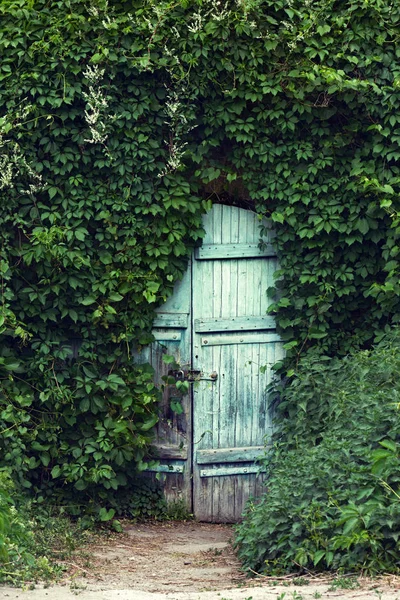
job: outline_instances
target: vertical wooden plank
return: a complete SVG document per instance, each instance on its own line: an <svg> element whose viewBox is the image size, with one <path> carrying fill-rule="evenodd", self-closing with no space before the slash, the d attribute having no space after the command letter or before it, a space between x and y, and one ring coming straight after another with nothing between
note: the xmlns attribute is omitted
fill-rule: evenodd
<svg viewBox="0 0 400 600"><path fill-rule="evenodd" d="M193 438L193 464L196 464L196 455L199 450L214 447L214 437L218 432L217 419L219 396L215 389L216 383L200 381L193 385L193 412L195 423ZM214 317L214 287L218 285L213 261L205 261L201 266L194 259L193 268L193 277L192 304L194 314L203 315L210 318ZM209 520L213 513L213 483L212 478L200 478L199 469L193 469L193 480L194 492L193 496L194 506L194 513L199 520ZM215 352L220 349L213 347L201 347L201 335L195 335L193 339L193 368L206 372L211 372ZM204 223L205 232L204 243L211 243L218 238L220 229L219 207L215 206L204 218Z"/></svg>
<svg viewBox="0 0 400 600"><path fill-rule="evenodd" d="M260 393L260 344L255 344L248 347L249 352L246 360L250 370L248 380L246 413L247 417L246 423L247 437L242 440L242 444L257 445L262 443L259 429L255 425L258 419L258 416L263 409L263 405ZM260 298L262 291L262 275L266 265L267 261L263 260L251 259L246 261L246 286L248 293L246 300L247 310L247 314L256 315L264 315L260 302ZM255 495L256 475L252 474L242 478L243 484L241 503L237 508L238 516L242 513L248 498ZM255 243L259 243L259 222L256 216L251 213L247 213L247 240Z"/></svg>
<svg viewBox="0 0 400 600"><path fill-rule="evenodd" d="M229 279L226 278L226 268L223 269L221 260L213 260L214 270L214 287L212 293L212 317L221 317L225 315L225 307L230 303L229 294ZM215 404L217 411L215 415L212 448L220 447L221 439L224 435L225 423L225 419L226 397L225 399L226 388L221 380L218 384L218 395L215 399ZM219 244L224 243L226 236L226 211L224 205L217 205L216 210L212 243ZM209 478L210 480L208 485L213 498L212 503L212 511L209 516L209 520L218 520L218 516L220 512L220 500L221 494L219 478ZM213 360L213 364L207 363L207 371L214 367L229 377L226 372L226 365L225 360L226 354L223 347L214 347L212 352ZM222 293L225 297L225 303L222 302Z"/></svg>
<svg viewBox="0 0 400 600"><path fill-rule="evenodd" d="M225 376L225 390L221 395L220 408L221 426L218 445L219 448L235 447L238 422L238 406L237 401L238 395L237 346L223 346L221 350L221 369ZM214 495L216 507L213 517L216 521L235 520L237 487L237 476L214 478ZM221 292L222 314L223 318L229 318L237 315L237 260L221 261ZM221 243L236 243L239 239L239 229L240 225L237 211L231 211L231 207L224 206L222 213L222 232Z"/></svg>
<svg viewBox="0 0 400 600"><path fill-rule="evenodd" d="M233 346L232 350L234 357L234 369L236 377L235 386L235 397L230 401L235 403L235 430L233 438L228 447L230 446L235 447L242 446L243 429L246 425L243 415L243 408L246 402L244 389L245 381L241 367L244 363L243 353L244 347ZM236 317L245 313L245 306L246 291L243 283L242 264L247 261L240 260L230 261L233 275L233 280L232 284L235 294L235 298L232 303L230 317ZM240 244L247 236L247 213L235 210L231 211L232 228L230 242L236 244ZM238 509L243 495L243 479L241 475L231 476L233 487L233 496L231 506L231 511L224 511L228 518L233 521L237 520ZM230 480L227 477L223 479Z"/></svg>
<svg viewBox="0 0 400 600"><path fill-rule="evenodd" d="M240 347L236 345L232 347L235 357L235 370L240 374L237 380L236 391L234 400L236 404L236 434L234 442L234 447L240 447L243 443L243 435L247 426L248 415L246 415L247 405L247 391L246 380L247 376L246 361L246 355L250 348L243 346ZM232 316L243 316L247 314L251 314L251 309L248 305L248 284L247 277L248 273L246 260L236 260L236 267L238 274L236 285L236 305L232 309ZM237 223L235 241L239 244L247 242L249 237L247 212L234 211ZM247 477L244 475L231 476L234 481L235 491L234 515L236 520L239 513Z"/></svg>

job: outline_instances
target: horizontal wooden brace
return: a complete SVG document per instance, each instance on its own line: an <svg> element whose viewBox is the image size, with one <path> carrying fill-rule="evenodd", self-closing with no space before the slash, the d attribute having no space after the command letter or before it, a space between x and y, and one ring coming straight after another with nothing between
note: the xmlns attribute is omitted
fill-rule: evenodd
<svg viewBox="0 0 400 600"><path fill-rule="evenodd" d="M152 447L157 454L155 455L161 460L170 459L187 460L187 446L181 447L177 445L161 444L153 444Z"/></svg>
<svg viewBox="0 0 400 600"><path fill-rule="evenodd" d="M252 446L250 447L237 447L217 449L200 450L197 452L196 459L197 464L209 464L243 462L252 462L265 455L266 449L264 446Z"/></svg>
<svg viewBox="0 0 400 600"><path fill-rule="evenodd" d="M170 341L175 342L173 341L179 342L181 339L181 332L179 331L161 331L152 330L152 333L156 341Z"/></svg>
<svg viewBox="0 0 400 600"><path fill-rule="evenodd" d="M188 313L163 313L159 312L154 320L153 325L154 328L165 328L184 329L188 327Z"/></svg>
<svg viewBox="0 0 400 600"><path fill-rule="evenodd" d="M159 465L145 469L146 472L170 473L183 473L184 471L184 465L168 464L167 465L163 464L159 464Z"/></svg>
<svg viewBox="0 0 400 600"><path fill-rule="evenodd" d="M260 248L258 244L243 244L238 243L234 244L206 244L195 250L195 257L197 260L224 259L256 258L265 257L276 257L276 253L271 244L267 244L264 248Z"/></svg>
<svg viewBox="0 0 400 600"><path fill-rule="evenodd" d="M201 346L214 346L234 344L248 344L271 343L281 342L280 335L273 333L262 333L257 333L234 334L228 335L213 335L201 338Z"/></svg>
<svg viewBox="0 0 400 600"><path fill-rule="evenodd" d="M275 319L271 316L266 315L264 316L240 316L228 318L200 319L196 319L194 322L194 328L195 332L214 332L229 331L236 332L241 330L245 331L254 330L276 329Z"/></svg>
<svg viewBox="0 0 400 600"><path fill-rule="evenodd" d="M256 474L260 473L260 467L255 465L246 467L236 466L230 467L219 467L207 469L200 469L200 477L211 477L226 476L243 475Z"/></svg>

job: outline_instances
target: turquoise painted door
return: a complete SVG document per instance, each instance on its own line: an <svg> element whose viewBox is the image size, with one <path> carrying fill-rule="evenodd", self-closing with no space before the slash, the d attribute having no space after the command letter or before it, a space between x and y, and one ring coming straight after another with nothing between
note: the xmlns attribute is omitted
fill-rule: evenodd
<svg viewBox="0 0 400 600"><path fill-rule="evenodd" d="M264 443L272 428L265 389L271 378L271 366L283 355L282 345L276 333L274 319L266 314L268 303L266 291L273 283L273 274L276 269L276 255L268 242L264 250L259 249L259 221L254 213L235 207L215 205L203 220L206 233L202 247L195 252L185 278L177 288L173 297L160 310L153 330L157 341L152 347L151 361L161 375L168 370L161 360L162 352L173 354L183 370L197 372L196 380L184 400L184 414L174 415L169 408L176 392L173 387L168 389L161 410L158 438L161 459L159 468L164 478L167 497L171 499L183 498L200 521L234 522L239 520L249 496L258 496L262 485L254 459L264 453ZM267 365L263 374L259 367Z"/></svg>

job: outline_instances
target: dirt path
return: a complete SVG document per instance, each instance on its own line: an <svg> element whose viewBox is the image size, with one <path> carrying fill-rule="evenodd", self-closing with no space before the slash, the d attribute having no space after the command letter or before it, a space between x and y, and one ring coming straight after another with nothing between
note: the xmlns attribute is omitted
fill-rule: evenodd
<svg viewBox="0 0 400 600"><path fill-rule="evenodd" d="M86 559L79 555L69 563L70 570L61 585L24 591L10 588L0 588L0 600L72 600L76 595L82 600L309 600L313 599L336 600L343 598L350 600L400 600L400 578L388 578L379 581L363 580L351 589L332 586L332 581L309 581L300 580L294 585L287 582L262 579L248 580L243 573L231 547L232 530L230 526L188 522L138 525L127 525L123 534L89 547Z"/></svg>
<svg viewBox="0 0 400 600"><path fill-rule="evenodd" d="M96 574L97 583L105 583L109 589L124 588L129 589L134 588L148 592L199 591L235 586L246 579L231 549L232 527L223 525L202 524L190 522L156 524L132 525L125 527L125 534L95 549L91 557L91 572ZM84 582L78 570L75 574L76 581ZM88 578L93 583L93 576Z"/></svg>

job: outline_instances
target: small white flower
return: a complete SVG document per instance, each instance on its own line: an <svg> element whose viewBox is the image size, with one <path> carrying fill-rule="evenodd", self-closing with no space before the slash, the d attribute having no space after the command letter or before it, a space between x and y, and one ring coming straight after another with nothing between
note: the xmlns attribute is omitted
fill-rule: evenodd
<svg viewBox="0 0 400 600"><path fill-rule="evenodd" d="M115 119L116 115L108 115L106 110L110 104L101 85L105 70L96 65L92 66L88 65L84 73L85 78L89 81L88 92L81 92L86 101L87 106L84 112L85 119L92 137L85 139L87 143L101 144L104 146L108 137L107 130L107 125ZM108 150L105 146L107 157L108 155Z"/></svg>
<svg viewBox="0 0 400 600"><path fill-rule="evenodd" d="M19 127L21 123L28 115L33 108L29 105L21 105L14 114L2 119L0 123L0 190L8 188L13 188L15 180L21 175L32 180L28 184L28 190L22 190L26 193L33 194L39 190L42 186L42 177L34 171L27 161L22 152L19 145L6 137L6 132L10 131L10 124L15 129Z"/></svg>

